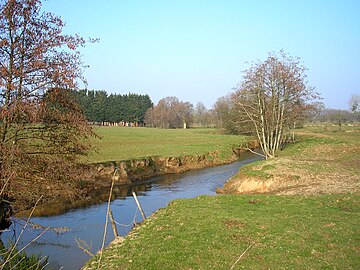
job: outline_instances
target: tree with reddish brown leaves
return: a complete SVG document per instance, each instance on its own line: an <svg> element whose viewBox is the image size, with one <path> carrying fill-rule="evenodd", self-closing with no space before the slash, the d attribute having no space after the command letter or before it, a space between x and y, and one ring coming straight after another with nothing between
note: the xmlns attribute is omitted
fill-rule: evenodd
<svg viewBox="0 0 360 270"><path fill-rule="evenodd" d="M41 185L41 181L60 180L66 181L74 178L73 170L78 156L86 154L89 148L86 139L94 134L74 98L73 91L78 88L78 83L85 80L82 75L83 65L78 48L84 46L86 42L83 38L77 35L67 35L62 33L64 24L60 18L50 13L41 12L41 0L8 0L1 1L0 12L0 184L0 189L11 176L12 179L6 189L11 197L23 185Z"/></svg>

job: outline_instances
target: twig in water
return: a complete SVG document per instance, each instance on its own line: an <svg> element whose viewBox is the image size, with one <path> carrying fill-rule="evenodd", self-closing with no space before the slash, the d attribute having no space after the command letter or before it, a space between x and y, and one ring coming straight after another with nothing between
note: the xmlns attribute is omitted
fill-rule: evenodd
<svg viewBox="0 0 360 270"><path fill-rule="evenodd" d="M31 270L37 263L38 265L39 267L40 262L48 258L46 257L48 256L44 256L44 257L30 268ZM48 266L49 263L48 262L43 266L42 267L40 270L42 270L47 266Z"/></svg>
<svg viewBox="0 0 360 270"><path fill-rule="evenodd" d="M88 244L83 240L76 238L75 240L77 244L77 246L87 254L91 256L89 257L93 257L95 255L89 250L91 250L91 246Z"/></svg>
<svg viewBox="0 0 360 270"><path fill-rule="evenodd" d="M114 219L113 214L110 208L109 211L109 215L113 231L115 239L119 236L117 229L115 220Z"/></svg>
<svg viewBox="0 0 360 270"><path fill-rule="evenodd" d="M69 231L71 230L67 227L53 227L45 226L29 221L26 220L22 218L14 218L13 216L12 220L15 222L18 222L19 224L23 222L27 222L29 227L30 226L33 229L47 229L48 227L48 230L56 232L57 234L61 234Z"/></svg>
<svg viewBox="0 0 360 270"><path fill-rule="evenodd" d="M246 253L253 245L254 247L255 242L253 243L247 247L247 249L243 252L232 266L231 266L230 270L233 270L236 265Z"/></svg>
<svg viewBox="0 0 360 270"><path fill-rule="evenodd" d="M105 245L106 236L108 223L110 209L110 205L112 193L113 188L115 180L113 177L111 187L110 189L108 201L107 208L106 218L105 222L104 233L103 237L102 246L100 250L100 254L98 262L98 266L97 269L100 269L101 262L103 250Z"/></svg>

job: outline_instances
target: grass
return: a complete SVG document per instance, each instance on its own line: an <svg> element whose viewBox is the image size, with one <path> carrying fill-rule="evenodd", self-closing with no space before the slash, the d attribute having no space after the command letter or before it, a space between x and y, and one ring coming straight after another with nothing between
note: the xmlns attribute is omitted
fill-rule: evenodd
<svg viewBox="0 0 360 270"><path fill-rule="evenodd" d="M273 175L268 173L269 170L275 170L276 168L277 167L273 164L269 164L263 165L264 162L262 161L257 161L242 167L241 172L245 175L249 177L257 177L267 179L271 178ZM259 169L253 169L257 167L258 165L259 167Z"/></svg>
<svg viewBox="0 0 360 270"><path fill-rule="evenodd" d="M217 151L221 158L226 159L232 155L232 148L237 147L246 142L247 137L242 136L224 135L214 129L163 129L141 128L105 127L99 127L95 130L102 140L96 139L93 142L98 149L98 153L93 153L87 158L87 162L92 163L111 161L126 160L154 156L173 156L196 155L201 155Z"/></svg>
<svg viewBox="0 0 360 270"><path fill-rule="evenodd" d="M355 195L325 195L308 197L302 196L223 195L214 197L202 196L194 199L180 200L175 201L168 207L159 211L142 225L131 232L124 244L111 246L104 251L102 269L230 269L237 259L250 245L255 244L237 264L235 269L360 269L360 227L358 223L360 219L360 197ZM87 269L95 269L97 257L87 264Z"/></svg>
<svg viewBox="0 0 360 270"><path fill-rule="evenodd" d="M360 175L360 154L360 132L353 126L343 128L343 131L339 132L330 131L328 132L314 132L310 126L300 132L300 141L288 146L286 150L278 153L279 157L292 158L294 161L299 160L309 161L306 163L298 163L303 169L317 173L340 173L344 176L348 174L353 175ZM311 134L309 138L308 132Z"/></svg>

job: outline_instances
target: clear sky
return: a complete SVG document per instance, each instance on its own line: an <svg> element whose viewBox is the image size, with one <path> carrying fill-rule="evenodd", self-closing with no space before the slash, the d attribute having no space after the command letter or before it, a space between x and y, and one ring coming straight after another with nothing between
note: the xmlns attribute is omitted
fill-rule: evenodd
<svg viewBox="0 0 360 270"><path fill-rule="evenodd" d="M88 89L105 90L109 93L130 93L149 94L154 103L165 96L176 96L181 100L195 104L200 100L210 109L220 96L227 95L242 78L242 71L249 66L249 62L266 59L268 52L283 50L291 55L300 57L307 69L309 85L314 86L320 92L326 107L348 109L348 100L352 94L360 94L360 0L354 0L265 1L247 0L202 0L48 0L43 3L43 8L61 17L66 23L66 32L100 39L100 43L92 44L81 50L84 62L90 66L85 73L88 83Z"/></svg>

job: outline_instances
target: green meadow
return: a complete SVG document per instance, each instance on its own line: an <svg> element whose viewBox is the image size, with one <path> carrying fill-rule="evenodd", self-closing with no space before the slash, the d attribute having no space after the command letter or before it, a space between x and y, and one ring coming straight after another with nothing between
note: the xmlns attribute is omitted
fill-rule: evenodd
<svg viewBox="0 0 360 270"><path fill-rule="evenodd" d="M92 163L133 159L152 156L173 156L196 155L201 155L217 151L220 157L225 159L232 155L232 148L240 146L246 142L248 138L244 136L226 135L215 129L166 129L144 128L111 127L97 127L95 131L101 138L93 139L93 143L98 150L89 155L85 161Z"/></svg>
<svg viewBox="0 0 360 270"><path fill-rule="evenodd" d="M360 217L360 196L343 194L341 195L325 195L309 197L304 196L224 195L211 197L203 196L193 199L186 199L174 201L166 208L159 211L139 227L132 231L123 243L108 247L103 253L100 269L233 269L268 269L359 269L360 265L359 249L360 245L360 228L358 224ZM98 255L86 265L84 269L98 269Z"/></svg>

